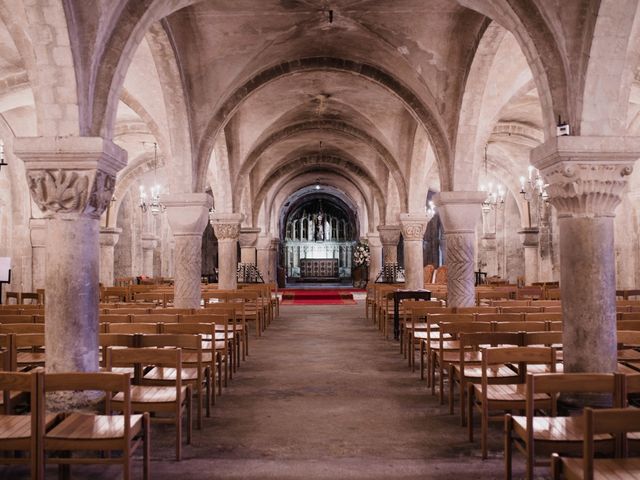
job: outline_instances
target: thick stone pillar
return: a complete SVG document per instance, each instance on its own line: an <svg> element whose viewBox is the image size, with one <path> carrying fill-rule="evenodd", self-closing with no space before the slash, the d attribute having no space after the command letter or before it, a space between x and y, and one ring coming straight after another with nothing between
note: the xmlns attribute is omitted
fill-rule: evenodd
<svg viewBox="0 0 640 480"><path fill-rule="evenodd" d="M33 291L40 289L45 289L46 275L46 255L47 221L46 219L41 219L31 218L29 223L30 227L30 237L32 249L32 273Z"/></svg>
<svg viewBox="0 0 640 480"><path fill-rule="evenodd" d="M202 260L201 253L203 233L209 218L209 209L211 205L211 196L205 193L184 193L171 195L161 200L166 207L167 219L175 240L174 267L174 307L179 308L199 308L201 304L201 278Z"/></svg>
<svg viewBox="0 0 640 480"><path fill-rule="evenodd" d="M446 247L447 285L447 307L466 307L475 305L475 273L474 275L476 241L475 237L476 225L481 217L480 206L486 198L486 192L464 191L466 192L441 192L433 199L438 208L443 227Z"/></svg>
<svg viewBox="0 0 640 480"><path fill-rule="evenodd" d="M104 287L114 286L114 248L118 241L122 229L118 228L101 228L99 233L100 253L100 282Z"/></svg>
<svg viewBox="0 0 640 480"><path fill-rule="evenodd" d="M239 241L241 252L241 257L240 262L246 264L257 264L256 250L256 246L258 239L258 235L262 229L258 228L241 228L239 237Z"/></svg>
<svg viewBox="0 0 640 480"><path fill-rule="evenodd" d="M383 264L394 263L398 263L397 249L400 238L400 226L396 225L382 225L377 228L379 233L383 249Z"/></svg>
<svg viewBox="0 0 640 480"><path fill-rule="evenodd" d="M535 282L539 282L539 230L535 227L529 227L524 229L519 233L523 234L524 258L525 284L530 285Z"/></svg>
<svg viewBox="0 0 640 480"><path fill-rule="evenodd" d="M405 270L406 288L410 290L424 289L423 252L423 241L428 219L426 214L404 213L400 215L400 220L404 244L404 256Z"/></svg>
<svg viewBox="0 0 640 480"><path fill-rule="evenodd" d="M143 268L142 275L152 278L154 275L154 251L158 244L158 238L153 234L147 233L143 233L141 237L142 244L143 260Z"/></svg>
<svg viewBox="0 0 640 480"><path fill-rule="evenodd" d="M240 224L244 215L237 213L216 213L213 218L214 231L218 240L218 281L219 289L224 290L237 288L237 266L238 262L237 253L237 244L240 234Z"/></svg>
<svg viewBox="0 0 640 480"><path fill-rule="evenodd" d="M77 372L98 370L99 233L99 219L112 198L117 172L126 165L126 152L110 141L95 137L38 137L34 138L17 138L14 142L14 154L24 161L28 185L33 199L47 219L46 260L45 286L47 299L45 310L45 340L47 348L46 372ZM87 399L76 395L60 396L58 404L49 405L53 408L81 404Z"/></svg>
<svg viewBox="0 0 640 480"><path fill-rule="evenodd" d="M382 269L382 244L380 238L380 234L375 232L369 232L367 236L369 246L370 254L369 277L369 282L372 283L376 280Z"/></svg>
<svg viewBox="0 0 640 480"><path fill-rule="evenodd" d="M262 235L258 237L256 244L257 267L265 282L273 282L273 270L270 266L269 260L270 254L270 243L271 237L268 235Z"/></svg>
<svg viewBox="0 0 640 480"><path fill-rule="evenodd" d="M557 209L560 234L561 293L563 312L563 354L564 370L568 372L612 372L616 370L617 357L614 234L614 212L621 199L627 181L625 177L631 174L634 161L640 156L640 137L575 137L567 136L554 138L533 150L531 154L532 163L540 170L547 183L551 204Z"/></svg>
<svg viewBox="0 0 640 480"><path fill-rule="evenodd" d="M481 247L485 263L485 264L481 270L487 273L488 276L499 275L498 262L498 254L496 233L488 233L482 235L481 242ZM480 265L478 265L478 269L480 270Z"/></svg>

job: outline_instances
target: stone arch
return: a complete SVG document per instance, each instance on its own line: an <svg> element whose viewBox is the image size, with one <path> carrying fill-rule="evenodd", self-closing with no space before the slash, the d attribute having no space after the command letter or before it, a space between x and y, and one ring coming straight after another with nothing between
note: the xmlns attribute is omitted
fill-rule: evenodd
<svg viewBox="0 0 640 480"><path fill-rule="evenodd" d="M281 204L293 193L301 188L315 183L317 176L321 175L331 181L328 188L334 188L340 190L351 199L352 203L357 206L362 206L362 214L358 216L361 223L361 230L371 224L372 214L372 203L364 193L362 186L358 185L354 180L343 175L338 172L317 171L308 171L301 173L292 173L280 179L278 183L278 188L272 189L275 193L271 199L265 200L267 206L264 212L265 220L269 222L269 231L274 232L278 229L277 222L278 213ZM361 197L359 203L357 197Z"/></svg>
<svg viewBox="0 0 640 480"><path fill-rule="evenodd" d="M254 199L252 208L254 223L257 219L259 208L267 194L277 182L279 182L284 176L298 175L303 171L318 170L318 168L329 167L328 170L337 169L344 173L354 175L359 179L365 179L372 189L374 197L377 201L380 214L384 212L386 203L384 199L384 195L382 190L369 174L356 165L338 156L321 156L317 154L313 154L296 158L295 161L283 163L270 171L266 176L266 180L260 187ZM359 188L364 199L366 197L363 190Z"/></svg>
<svg viewBox="0 0 640 480"><path fill-rule="evenodd" d="M343 58L323 57L311 57L284 62L261 71L239 87L227 97L209 121L199 145L197 184L197 191L202 190L210 152L212 151L216 137L229 119L247 97L270 82L287 75L320 70L345 71L365 78L381 86L397 97L418 122L427 130L438 161L442 184L448 187L450 183L449 166L450 146L440 118L435 115L437 108L426 106L416 93L391 74L376 66Z"/></svg>
<svg viewBox="0 0 640 480"><path fill-rule="evenodd" d="M356 139L361 141L370 146L378 153L385 163L398 187L401 203L406 207L408 200L408 196L406 184L404 177L397 162L389 150L379 141L367 133L344 122L333 120L318 120L314 121L304 122L292 125L270 135L254 148L243 165L238 174L237 179L248 174L258 161L261 154L270 146L289 137L303 133L316 130L329 130L340 135ZM233 190L239 190L236 185Z"/></svg>

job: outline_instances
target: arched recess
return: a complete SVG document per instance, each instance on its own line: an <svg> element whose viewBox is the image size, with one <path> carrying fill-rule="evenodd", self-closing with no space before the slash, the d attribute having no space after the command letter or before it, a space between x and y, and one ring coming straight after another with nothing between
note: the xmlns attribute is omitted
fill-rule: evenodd
<svg viewBox="0 0 640 480"><path fill-rule="evenodd" d="M436 113L435 103L428 106L407 86L391 74L376 66L342 58L322 57L298 59L278 64L260 72L229 95L210 119L198 147L198 170L196 190L201 191L204 187L205 173L208 167L208 160L218 134L246 98L267 84L287 75L292 75L303 72L326 71L344 71L367 79L381 86L399 99L416 120L428 133L438 161L442 185L449 186L450 180L448 163L450 158L450 147L442 121Z"/></svg>
<svg viewBox="0 0 640 480"><path fill-rule="evenodd" d="M380 215L383 215L386 203L383 191L368 172L360 168L352 159L348 160L343 156L344 152L340 152L340 156L336 156L328 154L321 155L316 153L299 156L297 155L280 163L265 175L265 181L259 187L254 198L252 206L252 210L254 217L254 223L259 211L259 208L268 192L272 190L274 186L282 177L290 175L296 175L307 170L314 170L319 171L323 169L330 170L338 170L347 176L364 180L371 189L380 209Z"/></svg>
<svg viewBox="0 0 640 480"><path fill-rule="evenodd" d="M327 131L334 135L356 140L374 150L383 161L389 170L392 177L397 185L401 204L406 208L408 200L407 186L399 165L389 150L379 141L365 132L347 123L336 120L318 120L295 124L274 133L257 145L248 156L237 177L239 179L247 175L259 160L261 155L272 146L289 138L300 135L321 131ZM234 189L234 205L237 205L237 198L241 194L237 185Z"/></svg>
<svg viewBox="0 0 640 480"><path fill-rule="evenodd" d="M558 117L578 127L579 112L578 105L583 83L583 68L576 68L576 78L572 77L567 53L561 47L564 41L550 24L545 14L537 3L527 0L513 0L506 2L499 0L457 0L461 5L476 11L490 18L511 32L517 40L531 70L539 93L543 116L545 138L554 137ZM594 18L584 25L579 37L585 42L590 40L588 33L592 28ZM579 47L584 51L585 45ZM579 53L576 57L581 61Z"/></svg>
<svg viewBox="0 0 640 480"><path fill-rule="evenodd" d="M281 207L287 200L291 194L300 189L317 183L349 197L352 204L356 206L360 223L359 227L360 231L364 231L370 226L373 206L362 190L362 186L356 184L354 180L341 175L337 172L317 171L308 171L301 174L293 174L284 177L275 185L270 194L265 200L266 208L260 210L258 226L268 226L268 232L275 236L278 235L277 215Z"/></svg>

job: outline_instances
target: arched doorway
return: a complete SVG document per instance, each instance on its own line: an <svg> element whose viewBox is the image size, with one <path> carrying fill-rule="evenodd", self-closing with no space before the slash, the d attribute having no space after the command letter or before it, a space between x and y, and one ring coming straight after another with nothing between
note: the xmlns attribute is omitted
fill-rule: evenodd
<svg viewBox="0 0 640 480"><path fill-rule="evenodd" d="M283 247L283 263L287 283L307 283L312 282L351 283L353 247L359 235L357 212L349 198L337 189L328 186L314 185L297 192L284 204L280 217L280 234Z"/></svg>

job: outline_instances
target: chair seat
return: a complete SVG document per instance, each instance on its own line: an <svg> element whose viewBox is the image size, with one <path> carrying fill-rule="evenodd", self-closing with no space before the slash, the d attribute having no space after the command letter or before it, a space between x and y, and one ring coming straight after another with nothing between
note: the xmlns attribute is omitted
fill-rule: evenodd
<svg viewBox="0 0 640 480"><path fill-rule="evenodd" d="M602 479L633 479L640 478L640 458L620 458L616 459L602 458L595 458L593 464L595 480ZM563 474L569 478L583 478L583 459L579 458L567 458L563 457Z"/></svg>
<svg viewBox="0 0 640 480"><path fill-rule="evenodd" d="M618 350L617 356L619 361L633 361L640 362L640 352L634 349L625 349L621 350Z"/></svg>
<svg viewBox="0 0 640 480"><path fill-rule="evenodd" d="M31 415L4 415L0 417L0 440L13 440L26 439L31 436ZM45 418L45 427L52 425L58 416L54 414L47 414Z"/></svg>
<svg viewBox="0 0 640 480"><path fill-rule="evenodd" d="M193 352L183 351L182 354L182 358L183 364L193 364L197 363L197 353ZM212 354L209 350L202 353L202 363L205 364L212 362Z"/></svg>
<svg viewBox="0 0 640 480"><path fill-rule="evenodd" d="M37 365L35 364L44 365L46 356L45 352L18 352L16 357L17 365Z"/></svg>
<svg viewBox="0 0 640 480"><path fill-rule="evenodd" d="M55 439L102 440L124 438L124 423L125 417L121 415L97 415L78 413L72 413L59 424L46 434L46 438ZM140 431L142 422L142 414L130 415L131 434L135 435Z"/></svg>
<svg viewBox="0 0 640 480"><path fill-rule="evenodd" d="M506 366L501 366L499 367L491 367L487 369L487 374L488 378L517 378L518 374L512 369ZM465 366L464 373L465 378L482 378L482 367L471 367ZM455 368L459 376L460 368L457 364ZM467 355L465 353L465 358Z"/></svg>
<svg viewBox="0 0 640 480"><path fill-rule="evenodd" d="M534 440L544 442L544 441L555 442L561 441L566 442L578 442L582 443L584 438L584 421L582 416L566 417L552 417L538 416L533 418ZM513 420L514 430L524 438L526 430L526 416L513 416ZM608 434L599 434L594 436L594 440L601 441L613 438Z"/></svg>
<svg viewBox="0 0 640 480"><path fill-rule="evenodd" d="M491 384L487 386L487 397L488 401L499 402L499 401L512 402L522 402L523 409L526 402L526 384ZM542 401L550 399L549 395L542 393L534 394L534 402ZM477 399L480 399L482 394L482 386L478 384L474 385L475 395Z"/></svg>
<svg viewBox="0 0 640 480"><path fill-rule="evenodd" d="M131 387L131 403L172 403L176 401L176 388L172 386L141 386L135 385ZM120 392L113 397L113 402L122 402L124 399L124 395ZM181 390L182 397L186 396L186 386L183 386Z"/></svg>
<svg viewBox="0 0 640 480"><path fill-rule="evenodd" d="M164 381L171 382L175 382L177 378L177 370L174 368L158 367L154 367L142 377L146 380ZM198 376L198 368L182 368L182 374L181 376L183 381L197 380Z"/></svg>

